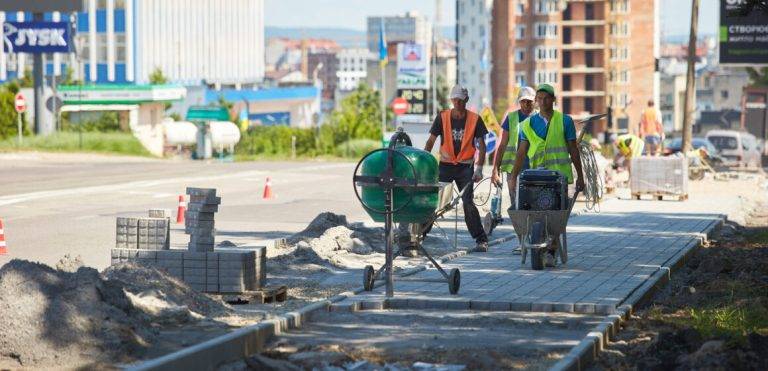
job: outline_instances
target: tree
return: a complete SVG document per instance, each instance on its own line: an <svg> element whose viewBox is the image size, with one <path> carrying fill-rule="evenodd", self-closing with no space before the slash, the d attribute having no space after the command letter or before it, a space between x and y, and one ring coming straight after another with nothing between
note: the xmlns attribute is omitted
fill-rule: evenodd
<svg viewBox="0 0 768 371"><path fill-rule="evenodd" d="M166 84L168 81L166 77L164 75L162 70L158 67L157 67L150 73L149 78L150 85L151 84L155 84L159 85Z"/></svg>
<svg viewBox="0 0 768 371"><path fill-rule="evenodd" d="M333 147L353 139L363 139L380 140L382 136L380 123L381 113L380 92L374 90L362 82L355 90L341 101L339 109L333 111L327 122L321 129L320 133L322 146ZM387 108L387 122L391 121L393 117L391 110Z"/></svg>
<svg viewBox="0 0 768 371"><path fill-rule="evenodd" d="M763 67L759 69L752 67L747 67L747 72L749 75L752 85L757 86L764 87L768 87L768 67Z"/></svg>
<svg viewBox="0 0 768 371"><path fill-rule="evenodd" d="M449 98L449 88L445 79L444 75L438 75L436 79L437 110L439 112L451 108Z"/></svg>
<svg viewBox="0 0 768 371"><path fill-rule="evenodd" d="M15 110L15 95L19 92L20 88L17 82L12 81L0 86L0 140L16 137L18 134L17 114ZM22 130L24 134L29 134L28 126L25 115L23 115L23 128Z"/></svg>

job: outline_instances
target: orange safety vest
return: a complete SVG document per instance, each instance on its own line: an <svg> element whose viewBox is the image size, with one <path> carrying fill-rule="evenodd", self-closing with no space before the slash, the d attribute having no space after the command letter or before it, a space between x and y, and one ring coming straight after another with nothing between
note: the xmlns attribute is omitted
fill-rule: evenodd
<svg viewBox="0 0 768 371"><path fill-rule="evenodd" d="M455 164L469 164L473 163L475 154L474 139L475 128L479 117L477 113L467 110L466 123L459 153L455 155L451 121L451 110L445 110L441 112L441 118L443 129L443 140L440 149L440 161L446 163Z"/></svg>
<svg viewBox="0 0 768 371"><path fill-rule="evenodd" d="M641 127L643 131L644 135L661 135L658 129L658 122L660 121L657 114L658 111L653 107L649 107L643 110L641 121Z"/></svg>

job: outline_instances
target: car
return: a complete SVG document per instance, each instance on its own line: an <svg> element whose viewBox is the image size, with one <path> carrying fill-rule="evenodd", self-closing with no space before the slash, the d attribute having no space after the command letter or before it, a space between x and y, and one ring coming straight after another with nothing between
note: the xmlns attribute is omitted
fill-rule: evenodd
<svg viewBox="0 0 768 371"><path fill-rule="evenodd" d="M707 151L711 165L720 165L724 160L720 154L719 150L708 140L706 138L698 137L694 137L692 140L692 148L697 149L704 147ZM673 138L665 140L663 148L663 155L665 156L672 155L681 151L682 143L682 138Z"/></svg>
<svg viewBox="0 0 768 371"><path fill-rule="evenodd" d="M743 131L727 130L711 130L705 136L719 151L724 160L724 165L729 166L747 167L754 168L762 166L762 160L756 137L749 133Z"/></svg>

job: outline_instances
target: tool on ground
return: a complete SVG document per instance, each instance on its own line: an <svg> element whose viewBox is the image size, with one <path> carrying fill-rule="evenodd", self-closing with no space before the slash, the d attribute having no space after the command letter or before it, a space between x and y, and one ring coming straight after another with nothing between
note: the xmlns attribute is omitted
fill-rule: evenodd
<svg viewBox="0 0 768 371"><path fill-rule="evenodd" d="M186 209L185 199L184 195L179 195L178 198L177 218L176 222L177 224L181 224L185 223L185 216L184 216Z"/></svg>
<svg viewBox="0 0 768 371"><path fill-rule="evenodd" d="M401 222L425 224L432 222L449 208L443 207L436 213L439 201L438 163L433 155L428 152L412 147L412 142L405 132L401 128L391 137L389 146L369 152L356 165L353 180L353 186L356 196L371 217L376 221L383 221L385 225L385 264L376 271L372 265L365 266L363 280L364 290L371 291L383 272L386 284L386 297L392 297L394 293L393 261L401 252L394 252L394 222ZM412 281L448 283L450 294L458 293L460 282L460 272L456 267L446 272L436 260L419 243L419 249L444 278L437 279L398 278L398 281ZM451 203L454 207L459 202L455 198Z"/></svg>
<svg viewBox="0 0 768 371"><path fill-rule="evenodd" d="M0 255L8 254L7 253L7 248L4 233L4 227L2 219L0 219Z"/></svg>
<svg viewBox="0 0 768 371"><path fill-rule="evenodd" d="M578 188L571 200L567 196L567 182L565 178L560 172L544 169L529 169L523 171L519 177L516 199L518 204L509 207L508 212L521 246L522 264L525 264L528 251L531 250L531 269L536 270L544 269L544 254L553 251L556 259L558 254L562 264L568 263L567 248L566 227L568 219L579 193Z"/></svg>

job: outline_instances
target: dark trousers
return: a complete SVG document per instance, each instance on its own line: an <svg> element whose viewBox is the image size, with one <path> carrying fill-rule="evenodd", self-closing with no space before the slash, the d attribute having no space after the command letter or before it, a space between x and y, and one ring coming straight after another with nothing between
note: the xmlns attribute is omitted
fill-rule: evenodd
<svg viewBox="0 0 768 371"><path fill-rule="evenodd" d="M439 182L455 182L460 191L467 185L467 189L462 196L462 201L465 221L471 235L478 243L483 242L487 242L487 236L484 231L478 209L475 205L473 200L474 196L473 191L474 187L474 183L472 179L474 173L472 165L447 165L441 163L439 167ZM425 236L431 229L431 223L425 230Z"/></svg>

